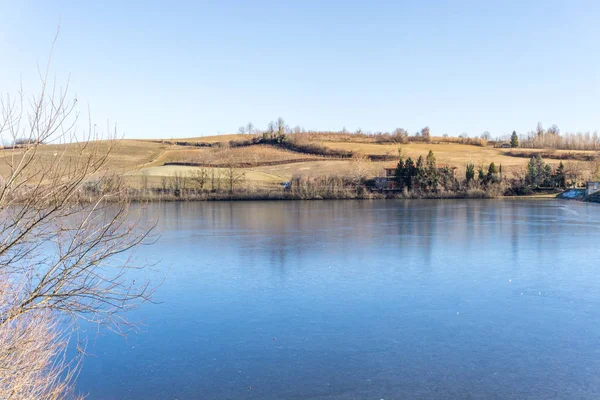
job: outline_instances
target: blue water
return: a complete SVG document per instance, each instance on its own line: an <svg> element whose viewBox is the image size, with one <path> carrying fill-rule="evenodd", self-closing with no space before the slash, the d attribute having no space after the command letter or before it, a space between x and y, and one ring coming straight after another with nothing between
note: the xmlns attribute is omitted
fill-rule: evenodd
<svg viewBox="0 0 600 400"><path fill-rule="evenodd" d="M156 268L167 275L155 298L162 303L146 305L129 317L144 320L143 330L125 340L109 333L92 338L87 350L95 355L86 359L77 387L92 399L388 399L600 399L600 205L555 201L370 201L176 203L151 205L149 212L159 218L160 240L154 245L139 249L137 256L141 261L159 262Z"/></svg>

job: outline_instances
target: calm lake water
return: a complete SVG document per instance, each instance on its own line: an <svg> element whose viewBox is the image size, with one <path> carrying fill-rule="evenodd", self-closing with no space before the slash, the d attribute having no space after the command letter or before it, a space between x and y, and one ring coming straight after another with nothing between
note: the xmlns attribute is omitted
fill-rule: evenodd
<svg viewBox="0 0 600 400"><path fill-rule="evenodd" d="M188 203L150 205L150 214L159 217L162 235L155 245L139 249L138 258L159 263L156 268L169 272L155 299L162 304L144 306L131 317L145 319L144 331L124 339L111 334L98 336L87 348L97 356L87 358L77 386L92 399L311 399L600 399L600 205L558 201L367 201Z"/></svg>

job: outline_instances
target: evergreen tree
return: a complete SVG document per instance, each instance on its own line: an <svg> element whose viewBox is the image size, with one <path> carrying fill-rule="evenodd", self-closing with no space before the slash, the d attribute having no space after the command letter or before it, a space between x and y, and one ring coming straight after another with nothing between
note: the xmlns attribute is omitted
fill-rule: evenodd
<svg viewBox="0 0 600 400"><path fill-rule="evenodd" d="M542 158L538 153L536 156L532 157L528 163L527 168L527 175L526 179L528 184L536 188L545 183L549 177L551 173L551 167L550 170L550 174L548 174L548 170L545 163Z"/></svg>
<svg viewBox="0 0 600 400"><path fill-rule="evenodd" d="M543 169L542 184L543 186L547 187L552 186L552 180L551 182L552 172L552 168L550 164L546 164Z"/></svg>
<svg viewBox="0 0 600 400"><path fill-rule="evenodd" d="M437 168L436 159L436 158L432 150L429 150L429 152L426 158L426 164L428 169L432 170Z"/></svg>
<svg viewBox="0 0 600 400"><path fill-rule="evenodd" d="M538 174L536 161L536 157L535 156L530 159L530 160L527 165L527 175L526 179L528 184L532 186L537 187L538 183Z"/></svg>
<svg viewBox="0 0 600 400"><path fill-rule="evenodd" d="M423 169L424 167L424 161L422 156L419 156L415 165L415 168L419 169Z"/></svg>
<svg viewBox="0 0 600 400"><path fill-rule="evenodd" d="M427 189L427 173L424 167L424 161L422 156L419 156L416 163L415 168L415 179L413 180L414 186L423 189Z"/></svg>
<svg viewBox="0 0 600 400"><path fill-rule="evenodd" d="M405 167L405 163L401 157L396 167L394 179L398 185L402 188L404 184Z"/></svg>
<svg viewBox="0 0 600 400"><path fill-rule="evenodd" d="M413 186L413 180L416 175L416 168L414 163L412 159L409 157L406 161L405 166L404 183L403 181L405 187L409 190L411 190Z"/></svg>
<svg viewBox="0 0 600 400"><path fill-rule="evenodd" d="M470 161L469 161L466 166L466 181L468 185L475 177L475 165Z"/></svg>
<svg viewBox="0 0 600 400"><path fill-rule="evenodd" d="M430 188L436 190L439 182L439 175L435 156L432 150L430 150L426 158L426 167L427 183Z"/></svg>
<svg viewBox="0 0 600 400"><path fill-rule="evenodd" d="M562 161L561 161L556 171L556 185L560 188L562 188L566 187L566 180L565 167Z"/></svg>
<svg viewBox="0 0 600 400"><path fill-rule="evenodd" d="M512 135L511 136L510 144L511 148L518 148L519 146L519 140L516 131L513 131Z"/></svg>
<svg viewBox="0 0 600 400"><path fill-rule="evenodd" d="M492 162L489 166L487 175L486 180L493 183L497 181L497 177L498 171L494 163Z"/></svg>
<svg viewBox="0 0 600 400"><path fill-rule="evenodd" d="M482 165L480 165L478 171L478 180L483 184L487 183L486 180L486 174L484 170Z"/></svg>

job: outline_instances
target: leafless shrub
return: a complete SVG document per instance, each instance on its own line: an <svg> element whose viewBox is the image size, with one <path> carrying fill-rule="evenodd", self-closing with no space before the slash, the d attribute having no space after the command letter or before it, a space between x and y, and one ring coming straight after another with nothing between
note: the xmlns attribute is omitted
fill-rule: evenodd
<svg viewBox="0 0 600 400"><path fill-rule="evenodd" d="M226 182L228 189L229 195L233 194L236 185L237 185L245 179L245 172L237 166L237 161L234 156L230 151L229 154L225 155L225 164L224 173Z"/></svg>
<svg viewBox="0 0 600 400"><path fill-rule="evenodd" d="M198 167L192 171L191 176L192 181L195 182L198 189L203 190L210 176L209 169L200 167Z"/></svg>
<svg viewBox="0 0 600 400"><path fill-rule="evenodd" d="M357 184L363 184L366 179L370 174L372 169L372 163L369 157L362 153L357 152L352 157L350 165L351 173L355 180Z"/></svg>
<svg viewBox="0 0 600 400"><path fill-rule="evenodd" d="M49 311L36 311L18 317L9 322L0 324L0 398L8 400L35 400L42 399L55 400L78 399L82 398L74 394L72 383L78 371L80 357L73 360L67 360L65 353L69 338L59 327L57 319ZM0 277L0 316L5 317L12 301L14 286L9 285L7 277Z"/></svg>

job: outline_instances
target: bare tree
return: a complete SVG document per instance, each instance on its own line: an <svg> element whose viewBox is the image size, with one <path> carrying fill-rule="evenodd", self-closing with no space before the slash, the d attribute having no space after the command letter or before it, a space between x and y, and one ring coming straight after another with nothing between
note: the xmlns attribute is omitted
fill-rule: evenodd
<svg viewBox="0 0 600 400"><path fill-rule="evenodd" d="M234 188L238 183L242 182L245 178L245 172L241 171L240 168L235 167L232 163L225 168L225 175L228 187L229 195L233 194Z"/></svg>
<svg viewBox="0 0 600 400"><path fill-rule="evenodd" d="M8 390L9 395L0 397L9 399L58 398L69 389L69 375L55 375L64 369L52 367L57 360L50 360L60 352L64 324L56 325L59 319L82 319L105 326L120 333L126 333L130 326L120 313L150 299L153 290L146 281L134 281L130 270L144 267L134 265L128 255L129 251L147 239L153 227L141 224L141 214L134 213L128 202L126 188L109 173L110 156L118 149L119 141L114 137L101 141L89 121L86 133L77 130L77 99L68 97L68 84L62 89L48 82L49 66L41 73L40 93L26 100L22 91L16 96L7 95L0 100L0 140L26 138L21 146L1 149L0 157L0 284L4 284L0 306L0 359L16 361L21 369L33 371L26 380L34 383L44 379L52 381L48 386L40 381L38 389L19 387L16 380L11 380L10 370L0 368L0 382L9 382L6 387L0 385L0 390ZM41 346L48 345L47 352L31 343L32 336L40 339ZM43 370L48 374L45 378L34 374Z"/></svg>
<svg viewBox="0 0 600 400"><path fill-rule="evenodd" d="M560 130L558 126L555 124L553 124L549 129L548 127L547 133L551 135L558 135L560 134Z"/></svg>
<svg viewBox="0 0 600 400"><path fill-rule="evenodd" d="M536 133L538 138L543 138L545 132L543 126L541 122L538 122L536 129Z"/></svg>
<svg viewBox="0 0 600 400"><path fill-rule="evenodd" d="M565 164L565 172L567 180L567 185L569 186L576 187L584 178L584 169L580 162L573 161L567 161Z"/></svg>
<svg viewBox="0 0 600 400"><path fill-rule="evenodd" d="M186 178L185 174L180 171L175 171L173 175L170 178L170 183L169 187L172 192L177 196L181 195L182 193L186 188Z"/></svg>
<svg viewBox="0 0 600 400"><path fill-rule="evenodd" d="M253 134L254 132L254 126L250 121L246 126L246 133L249 134Z"/></svg>
<svg viewBox="0 0 600 400"><path fill-rule="evenodd" d="M192 178L192 181L196 182L197 186L200 190L204 190L204 187L209 177L209 172L207 168L202 168L200 167L193 170L191 180Z"/></svg>
<svg viewBox="0 0 600 400"><path fill-rule="evenodd" d="M420 132L420 134L426 141L430 141L431 139L430 133L430 129L427 125L426 127L422 128Z"/></svg>
<svg viewBox="0 0 600 400"><path fill-rule="evenodd" d="M286 132L287 128L287 127L283 118L279 117L277 120L276 125L277 132L277 136L280 137Z"/></svg>
<svg viewBox="0 0 600 400"><path fill-rule="evenodd" d="M372 172L372 164L370 158L361 152L355 152L351 160L351 169L353 177L357 184L362 184L370 173Z"/></svg>
<svg viewBox="0 0 600 400"><path fill-rule="evenodd" d="M232 195L236 185L245 179L245 172L238 167L235 156L230 152L224 156L224 173L227 186L229 194Z"/></svg>
<svg viewBox="0 0 600 400"><path fill-rule="evenodd" d="M141 188L145 191L147 191L149 187L149 179L147 171L143 171L141 175Z"/></svg>
<svg viewBox="0 0 600 400"><path fill-rule="evenodd" d="M401 128L396 128L393 133L393 134L395 137L397 142L402 143L408 143L408 133L405 129Z"/></svg>
<svg viewBox="0 0 600 400"><path fill-rule="evenodd" d="M275 135L275 123L272 121L268 124L266 132L264 132L263 137L264 135L265 139L273 139Z"/></svg>

